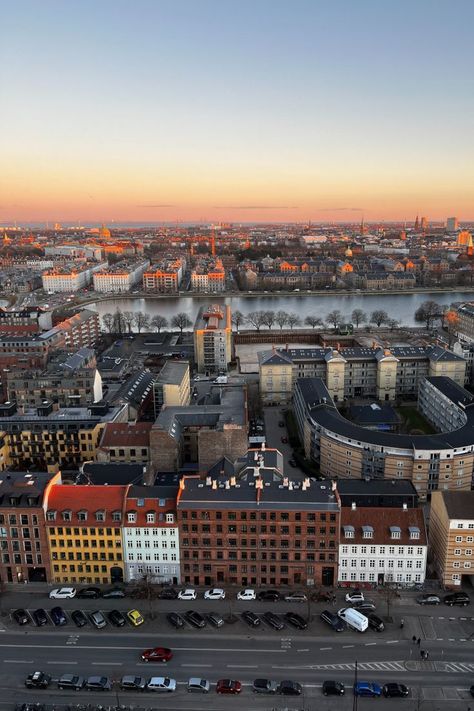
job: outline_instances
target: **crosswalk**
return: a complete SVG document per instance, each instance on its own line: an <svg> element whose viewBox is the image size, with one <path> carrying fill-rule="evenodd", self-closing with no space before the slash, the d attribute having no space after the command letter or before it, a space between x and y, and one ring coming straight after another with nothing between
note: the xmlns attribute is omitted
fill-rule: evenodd
<svg viewBox="0 0 474 711"><path fill-rule="evenodd" d="M381 671L394 672L392 671L402 672L406 671L405 662L401 661L391 661L389 662L360 662L356 665L359 671ZM335 664L311 665L311 668L316 670L353 671L355 668L355 663L339 663Z"/></svg>
<svg viewBox="0 0 474 711"><path fill-rule="evenodd" d="M438 662L434 662L436 671L440 672L463 673L474 673L474 663L456 662Z"/></svg>

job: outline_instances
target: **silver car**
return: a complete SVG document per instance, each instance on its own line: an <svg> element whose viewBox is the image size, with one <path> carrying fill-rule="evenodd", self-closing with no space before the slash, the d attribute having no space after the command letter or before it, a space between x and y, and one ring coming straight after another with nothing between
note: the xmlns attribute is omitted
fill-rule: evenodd
<svg viewBox="0 0 474 711"><path fill-rule="evenodd" d="M165 692L175 692L177 684L175 679L170 678L166 677L152 677L149 681L146 688L150 691Z"/></svg>
<svg viewBox="0 0 474 711"><path fill-rule="evenodd" d="M187 691L191 693L195 692L198 693L209 693L210 689L210 683L208 680L195 677L192 677L188 680Z"/></svg>

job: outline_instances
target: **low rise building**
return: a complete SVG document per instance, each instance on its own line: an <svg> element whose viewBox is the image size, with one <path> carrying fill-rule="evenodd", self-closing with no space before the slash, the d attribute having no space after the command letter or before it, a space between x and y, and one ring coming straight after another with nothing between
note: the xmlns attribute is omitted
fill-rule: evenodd
<svg viewBox="0 0 474 711"><path fill-rule="evenodd" d="M190 403L190 370L188 362L167 360L160 372L156 377L153 384L154 407L155 419L157 418L163 406L188 406Z"/></svg>
<svg viewBox="0 0 474 711"><path fill-rule="evenodd" d="M207 258L200 260L191 272L191 287L192 291L201 292L220 292L225 291L226 285L226 274L221 258L212 259Z"/></svg>
<svg viewBox="0 0 474 711"><path fill-rule="evenodd" d="M464 582L471 581L474 571L474 491L457 492L453 491L438 491L433 493L431 501L429 536L430 550L434 566L443 585L455 588L460 587Z"/></svg>
<svg viewBox="0 0 474 711"><path fill-rule="evenodd" d="M227 371L228 365L232 358L232 326L230 306L209 305L201 307L194 326L194 355L198 372L211 374Z"/></svg>
<svg viewBox="0 0 474 711"><path fill-rule="evenodd" d="M149 260L144 260L137 262L120 262L109 266L93 274L93 287L95 291L106 293L121 293L130 291L137 284L141 285L143 275L150 265Z"/></svg>
<svg viewBox="0 0 474 711"><path fill-rule="evenodd" d="M94 272L102 270L107 267L107 261L99 264L92 263L84 266L74 263L70 265L58 265L53 269L45 271L42 276L42 282L43 288L47 293L68 292L72 293L91 285Z"/></svg>
<svg viewBox="0 0 474 711"><path fill-rule="evenodd" d="M43 331L51 329L52 325L52 313L40 307L24 307L24 308L13 310L7 310L4 308L0 308L0 334L4 335L19 336L40 334Z"/></svg>
<svg viewBox="0 0 474 711"><path fill-rule="evenodd" d="M133 423L123 422L113 422L105 425L97 452L97 462L124 463L139 463L144 465L148 464L150 457L150 433L152 426L152 422L137 422Z"/></svg>
<svg viewBox="0 0 474 711"><path fill-rule="evenodd" d="M100 326L100 321L98 313L89 309L83 309L72 316L57 324L56 328L64 335L64 343L67 348L81 348L83 347L94 348L99 339L101 331Z"/></svg>
<svg viewBox="0 0 474 711"><path fill-rule="evenodd" d="M185 263L183 259L167 259L163 260L159 263L152 266L143 274L143 287L145 291L153 291L162 293L175 292L179 290L183 277L185 269Z"/></svg>

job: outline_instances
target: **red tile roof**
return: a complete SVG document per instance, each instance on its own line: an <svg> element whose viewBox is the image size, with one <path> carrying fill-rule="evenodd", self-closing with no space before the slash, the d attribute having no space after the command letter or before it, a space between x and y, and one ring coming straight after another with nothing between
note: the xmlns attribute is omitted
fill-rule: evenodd
<svg viewBox="0 0 474 711"><path fill-rule="evenodd" d="M149 436L153 423L149 422L141 422L136 424L122 423L107 423L104 429L100 446L105 447L149 447Z"/></svg>
<svg viewBox="0 0 474 711"><path fill-rule="evenodd" d="M72 523L78 523L77 512L86 511L92 515L86 522L81 522L81 526L85 523L92 525L106 525L112 522L111 513L118 511L122 512L125 495L128 487L115 485L70 485L63 484L52 486L46 504L47 511L55 510L59 513L68 510L72 512ZM97 522L94 516L95 512L103 510L107 513L105 522ZM113 522L116 527L119 522Z"/></svg>
<svg viewBox="0 0 474 711"><path fill-rule="evenodd" d="M341 507L341 529L340 544L386 545L427 545L427 538L423 510L419 508L409 508L405 510L401 508L358 507L354 510L349 507ZM363 538L362 526L373 526L373 538ZM411 539L409 527L417 527L420 531L420 539ZM392 526L398 526L401 530L400 538L392 538L390 530ZM345 537L344 526L354 526L354 538Z"/></svg>

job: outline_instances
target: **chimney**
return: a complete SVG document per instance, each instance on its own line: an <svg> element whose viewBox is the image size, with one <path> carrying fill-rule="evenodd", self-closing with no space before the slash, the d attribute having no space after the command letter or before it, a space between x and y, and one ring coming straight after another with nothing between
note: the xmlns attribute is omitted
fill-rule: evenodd
<svg viewBox="0 0 474 711"><path fill-rule="evenodd" d="M310 479L309 477L305 477L304 482L305 483L307 488L310 488L311 482L310 483Z"/></svg>
<svg viewBox="0 0 474 711"><path fill-rule="evenodd" d="M293 482L291 481L289 481L288 488L291 492L293 489Z"/></svg>
<svg viewBox="0 0 474 711"><path fill-rule="evenodd" d="M225 487L227 490L230 489L230 484L229 480L226 480L225 483Z"/></svg>
<svg viewBox="0 0 474 711"><path fill-rule="evenodd" d="M265 442L262 442L261 445L261 450L264 451L265 451Z"/></svg>
<svg viewBox="0 0 474 711"><path fill-rule="evenodd" d="M206 479L206 484L207 486L211 486L212 482L212 480L210 476L207 476Z"/></svg>
<svg viewBox="0 0 474 711"><path fill-rule="evenodd" d="M230 484L231 486L235 486L236 482L236 477L234 476L232 476L230 480Z"/></svg>
<svg viewBox="0 0 474 711"><path fill-rule="evenodd" d="M403 510L405 511L409 510L408 509L407 503L403 503Z"/></svg>
<svg viewBox="0 0 474 711"><path fill-rule="evenodd" d="M180 480L179 485L180 490L184 490L185 488L185 483L184 478L183 476Z"/></svg>
<svg viewBox="0 0 474 711"><path fill-rule="evenodd" d="M357 508L356 502L352 502L351 507L352 510L356 510Z"/></svg>
<svg viewBox="0 0 474 711"><path fill-rule="evenodd" d="M218 488L217 480L215 479L213 480L212 481L212 489L215 490Z"/></svg>
<svg viewBox="0 0 474 711"><path fill-rule="evenodd" d="M254 454L254 461L257 461L258 459L258 451L255 451Z"/></svg>
<svg viewBox="0 0 474 711"><path fill-rule="evenodd" d="M306 491L307 486L306 481L306 479L304 479L302 483L302 490L305 491Z"/></svg>
<svg viewBox="0 0 474 711"><path fill-rule="evenodd" d="M284 477L283 480L283 485L284 487L288 487L289 483L288 477Z"/></svg>

